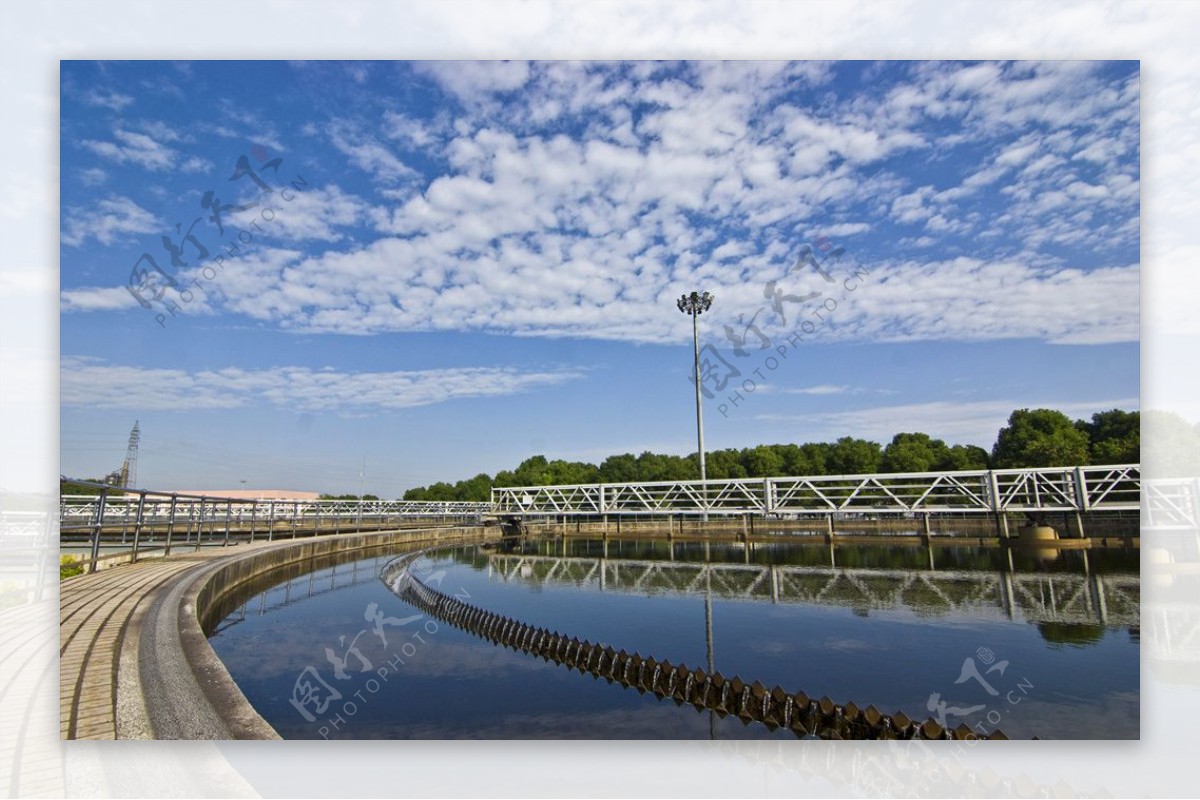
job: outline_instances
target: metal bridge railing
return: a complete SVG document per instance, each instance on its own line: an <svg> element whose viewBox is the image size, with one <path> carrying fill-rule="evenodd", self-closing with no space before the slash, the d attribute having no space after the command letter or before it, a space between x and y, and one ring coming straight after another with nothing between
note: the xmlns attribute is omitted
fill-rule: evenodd
<svg viewBox="0 0 1200 800"><path fill-rule="evenodd" d="M1107 465L1099 466L909 473L620 483L493 488L492 510L504 513L572 515L700 513L711 514L821 514L844 513L908 514L923 512L992 513L1032 511L1130 511L1139 509L1141 490L1140 465Z"/></svg>
<svg viewBox="0 0 1200 800"><path fill-rule="evenodd" d="M70 484L100 488L99 495L64 495L60 497L60 544L87 546L88 554L81 562L93 573L102 561L126 559L134 561L149 551L161 551L165 556L179 546L199 547L274 538L387 529L414 524L476 522L490 504L481 502L300 500L234 498L127 489L69 479Z"/></svg>
<svg viewBox="0 0 1200 800"><path fill-rule="evenodd" d="M1149 531L1164 531L1173 530L1195 532L1200 532L1200 477L1154 479L1146 482L1144 497L1145 501L1142 514L1142 527Z"/></svg>

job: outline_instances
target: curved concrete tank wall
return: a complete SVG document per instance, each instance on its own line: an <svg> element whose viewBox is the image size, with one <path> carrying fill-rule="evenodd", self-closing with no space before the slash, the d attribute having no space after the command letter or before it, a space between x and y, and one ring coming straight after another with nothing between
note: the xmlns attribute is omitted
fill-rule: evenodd
<svg viewBox="0 0 1200 800"><path fill-rule="evenodd" d="M438 546L499 539L497 528L470 527L345 534L284 542L241 554L234 554L190 572L160 593L137 625L132 625L122 649L118 696L118 737L125 738L188 739L279 739L278 735L248 702L208 642L207 634L229 611L275 576L281 580L337 562L342 557L346 562L373 550L390 550L398 554Z"/></svg>

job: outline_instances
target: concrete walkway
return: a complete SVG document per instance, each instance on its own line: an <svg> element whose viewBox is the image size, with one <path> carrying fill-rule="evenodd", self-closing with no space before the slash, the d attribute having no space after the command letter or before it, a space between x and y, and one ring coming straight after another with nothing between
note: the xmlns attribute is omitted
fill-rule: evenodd
<svg viewBox="0 0 1200 800"><path fill-rule="evenodd" d="M263 542L225 547L213 547L114 567L64 580L60 589L60 734L62 739L117 739L118 676L123 642L127 633L156 598L160 590L175 577L216 559L273 546Z"/></svg>
<svg viewBox="0 0 1200 800"><path fill-rule="evenodd" d="M288 565L320 558L348 557L377 548L409 549L500 535L474 526L441 526L422 529L399 529L214 546L126 564L63 580L60 585L60 738L64 739L270 739L279 737L246 700L207 643L197 618L201 590L214 585L223 588Z"/></svg>

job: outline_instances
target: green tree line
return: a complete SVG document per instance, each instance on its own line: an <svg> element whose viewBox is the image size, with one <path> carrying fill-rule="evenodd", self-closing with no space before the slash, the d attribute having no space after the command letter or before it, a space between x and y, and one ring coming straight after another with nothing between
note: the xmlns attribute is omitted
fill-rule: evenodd
<svg viewBox="0 0 1200 800"><path fill-rule="evenodd" d="M990 451L974 445L947 445L944 441L919 432L897 433L886 446L866 439L843 437L834 442L762 445L706 452L706 472L709 479L942 471L1021 467L1046 467L1140 462L1140 413L1116 409L1097 413L1089 420L1072 420L1060 411L1048 409L1021 409L1013 411ZM611 455L598 464L532 456L512 470L502 470L492 477L484 472L455 483L439 482L405 491L404 500L440 500L487 501L492 487L691 480L700 477L697 454L682 456L647 452L635 456L631 453Z"/></svg>

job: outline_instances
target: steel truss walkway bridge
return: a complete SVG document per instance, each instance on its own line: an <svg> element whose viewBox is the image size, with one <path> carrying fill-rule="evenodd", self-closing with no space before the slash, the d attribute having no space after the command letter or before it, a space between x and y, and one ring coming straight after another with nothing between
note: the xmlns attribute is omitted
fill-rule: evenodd
<svg viewBox="0 0 1200 800"><path fill-rule="evenodd" d="M713 515L768 515L791 516L843 514L872 514L901 515L951 513L980 514L1010 512L1081 512L1138 511L1141 491L1140 464L1121 465L912 473L623 483L493 488L492 510L499 513L565 516L704 514Z"/></svg>
<svg viewBox="0 0 1200 800"><path fill-rule="evenodd" d="M1095 623L1121 627L1138 626L1140 614L1139 576L1135 574L1001 573L979 570L918 570L689 562L626 559L490 554L488 564L500 579L542 585L561 583L598 585L602 590L643 594L712 595L732 599L769 599L774 602L814 604L876 610L907 608L933 614L949 613L1040 622Z"/></svg>

